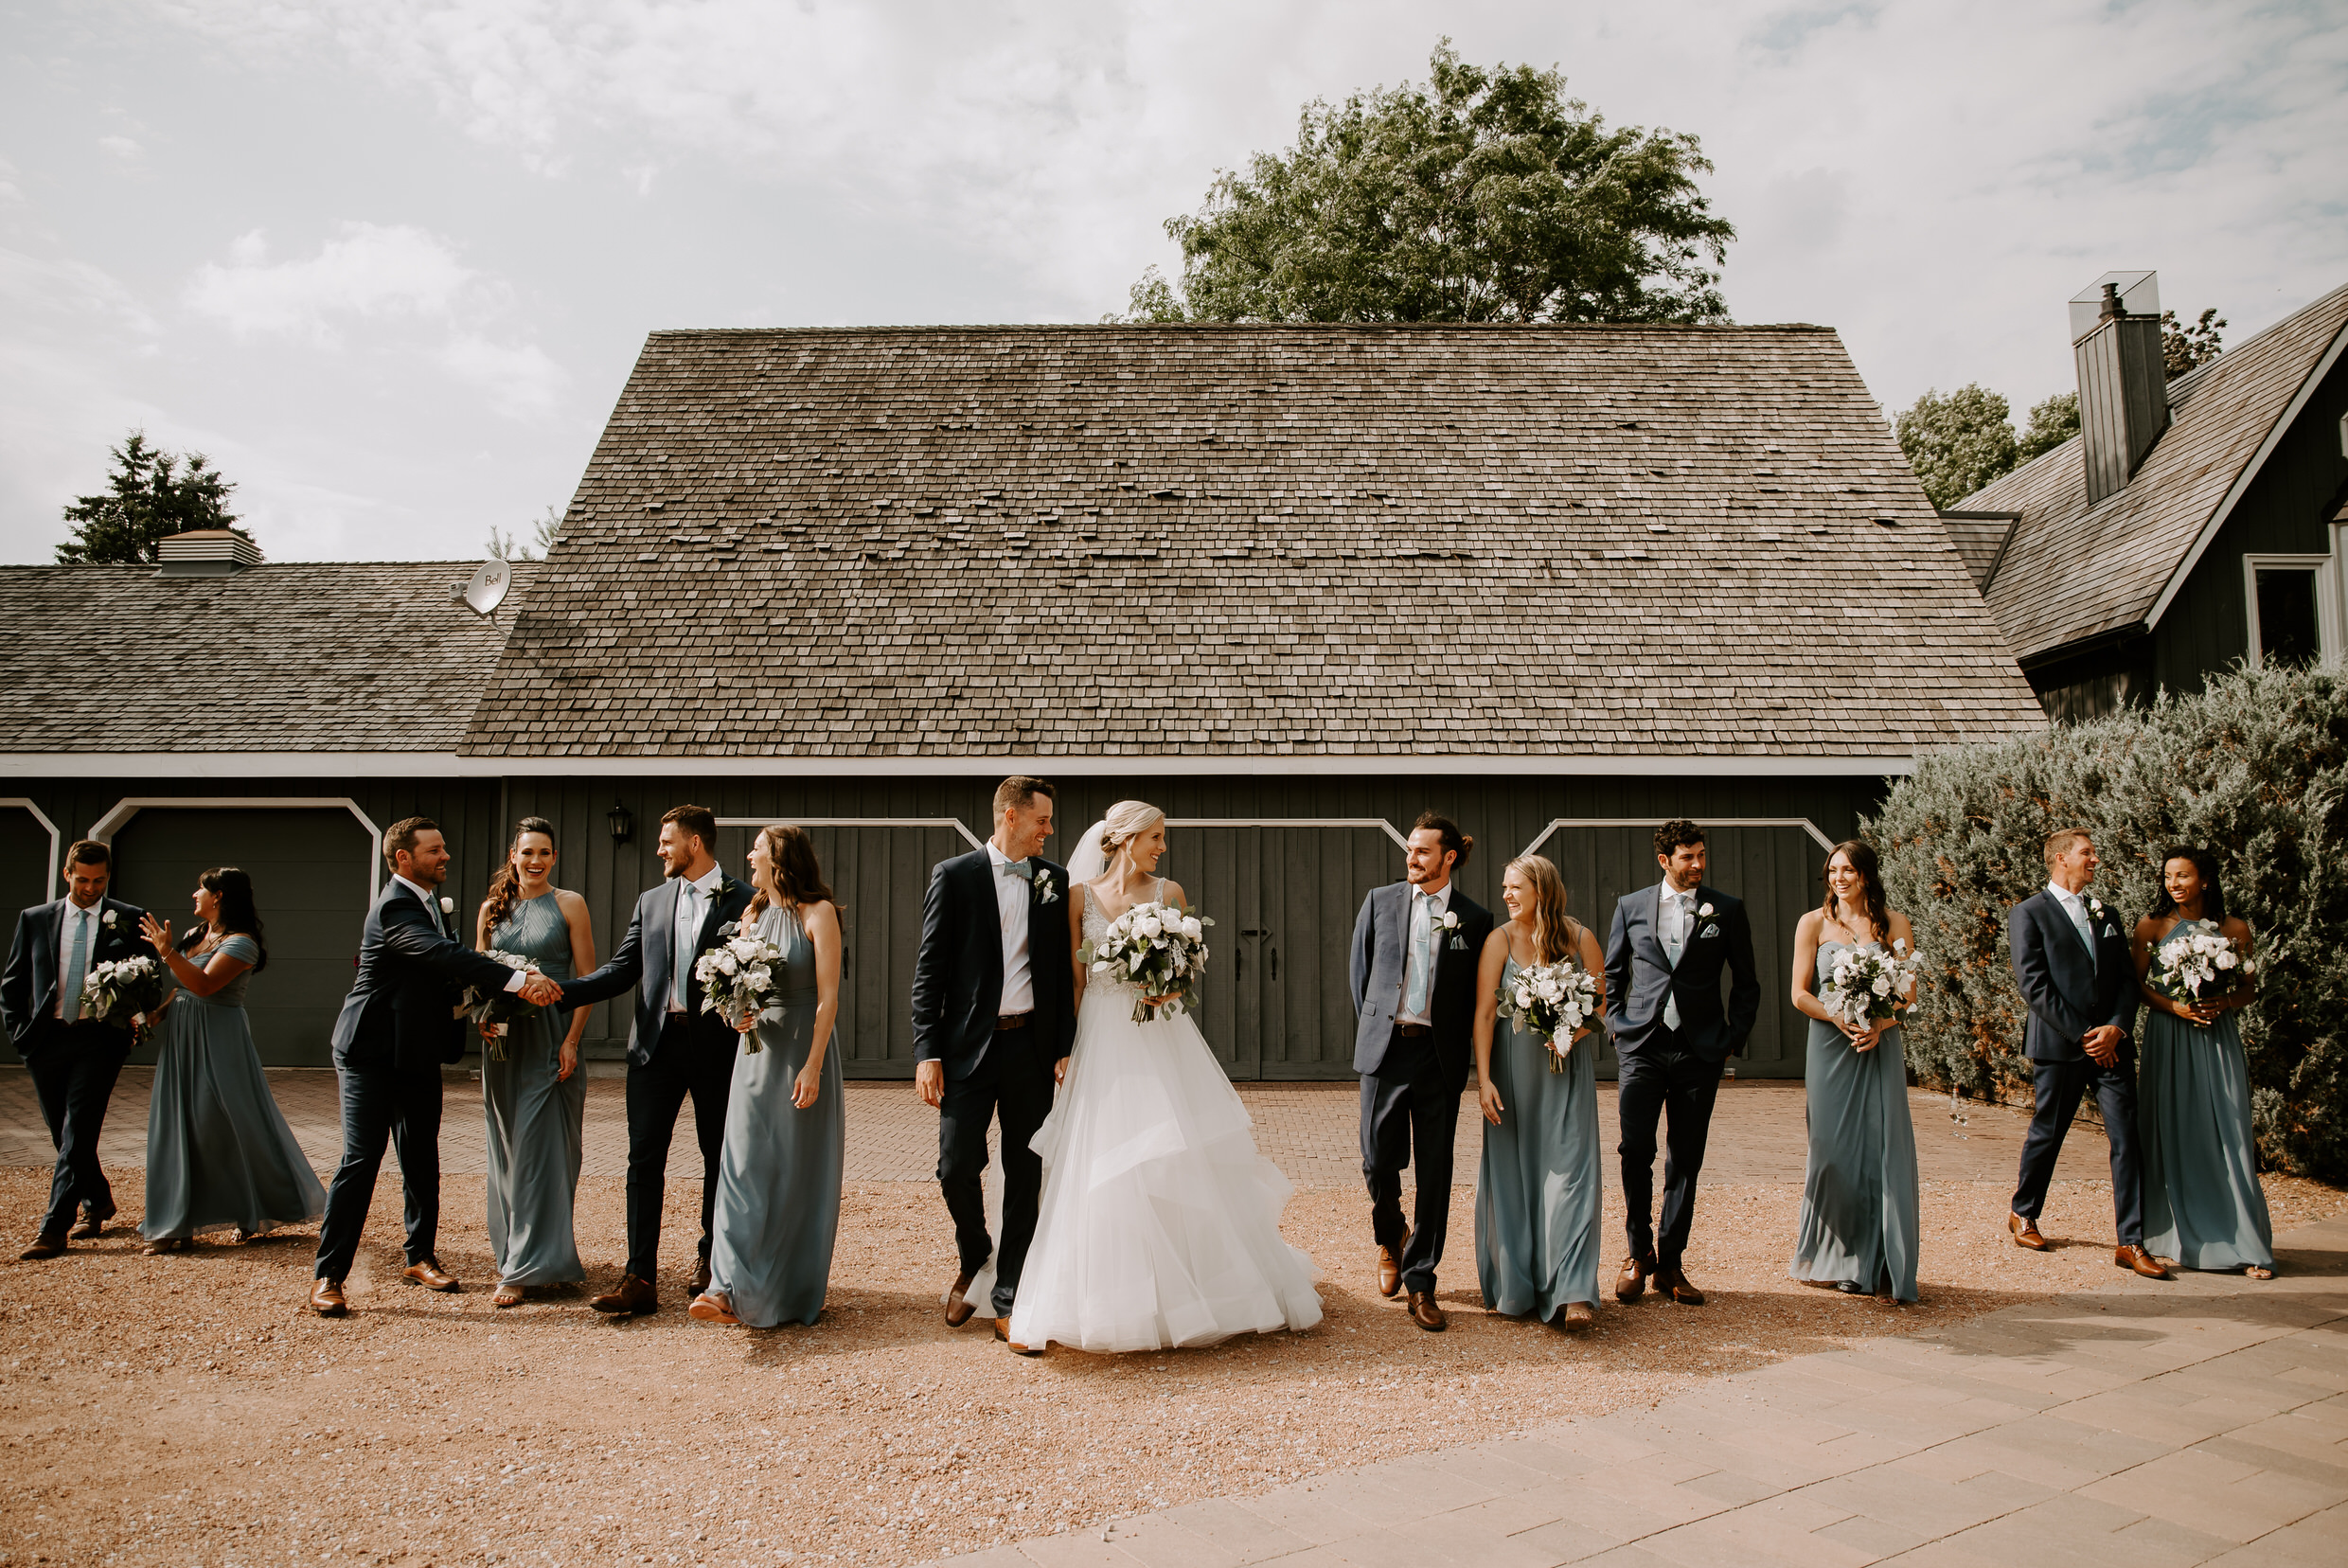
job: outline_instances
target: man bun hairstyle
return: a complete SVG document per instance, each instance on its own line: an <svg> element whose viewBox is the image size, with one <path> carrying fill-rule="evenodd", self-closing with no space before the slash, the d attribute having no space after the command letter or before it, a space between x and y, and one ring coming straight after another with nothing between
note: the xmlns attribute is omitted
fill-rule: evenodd
<svg viewBox="0 0 2348 1568"><path fill-rule="evenodd" d="M2045 864L2051 873L2061 858L2068 853L2079 841L2091 839L2090 829L2079 827L2070 827L2058 830L2049 835L2044 842L2043 853Z"/></svg>
<svg viewBox="0 0 2348 1568"><path fill-rule="evenodd" d="M65 864L111 865L111 850L107 844L93 839L82 839L75 842L69 846L65 858Z"/></svg>
<svg viewBox="0 0 2348 1568"><path fill-rule="evenodd" d="M1006 809L1023 809L1038 794L1056 801L1056 788L1046 780L1027 775L1012 775L1003 780L993 793L992 813L998 819Z"/></svg>
<svg viewBox="0 0 2348 1568"><path fill-rule="evenodd" d="M383 852L390 866L396 873L399 854L413 852L422 832L439 832L438 825L430 818L416 816L395 822L385 832L383 840Z"/></svg>
<svg viewBox="0 0 2348 1568"><path fill-rule="evenodd" d="M1668 859L1681 846L1701 845L1706 842L1704 830L1691 819L1676 818L1664 822L1656 829L1653 837L1654 850L1659 856Z"/></svg>
<svg viewBox="0 0 2348 1568"><path fill-rule="evenodd" d="M1451 868L1454 873L1466 868L1474 842L1472 836L1464 834L1450 818L1432 811L1423 811L1414 823L1412 830L1428 829L1437 834L1445 849L1456 855Z"/></svg>
<svg viewBox="0 0 2348 1568"><path fill-rule="evenodd" d="M714 854L717 846L718 827L715 815L709 809L698 805L686 804L673 807L662 815L662 825L675 824L681 832L700 838L705 849Z"/></svg>

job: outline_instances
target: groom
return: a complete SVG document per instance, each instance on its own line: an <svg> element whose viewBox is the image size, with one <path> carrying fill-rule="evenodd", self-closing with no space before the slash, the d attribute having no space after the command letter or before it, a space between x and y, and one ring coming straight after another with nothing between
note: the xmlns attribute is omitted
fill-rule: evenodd
<svg viewBox="0 0 2348 1568"><path fill-rule="evenodd" d="M1054 787L1041 779L1015 775L1001 782L993 797L994 831L985 847L936 864L928 887L912 989L916 1088L924 1103L941 1111L937 1176L955 1226L959 1274L947 1294L946 1322L959 1327L978 1308L965 1295L992 1253L996 1274L988 1305L996 1338L1005 1342L1020 1276L1037 1222L1042 1172L1029 1142L1051 1110L1056 1083L1065 1071L1075 1034L1074 981L1066 870L1039 855L1053 829ZM1005 1186L1000 1244L988 1237L982 1186L989 1119L999 1120ZM1011 1345L1022 1355L1042 1349Z"/></svg>
<svg viewBox="0 0 2348 1568"><path fill-rule="evenodd" d="M1453 881L1473 845L1450 819L1430 811L1419 816L1406 841L1406 881L1371 890L1359 914L1348 958L1358 1025L1354 1066L1361 1078L1361 1142L1378 1254L1379 1290L1389 1298L1407 1286L1410 1316L1424 1330L1441 1332L1448 1320L1435 1300L1436 1277L1447 1232L1459 1102L1470 1063L1478 967L1493 918L1456 888ZM1416 1147L1414 1222L1406 1228L1400 1205L1400 1173Z"/></svg>
<svg viewBox="0 0 2348 1568"><path fill-rule="evenodd" d="M1675 819L1659 826L1652 840L1663 882L1618 899L1605 953L1609 1025L1618 1057L1619 1151L1629 1249L1614 1292L1625 1304L1641 1296L1648 1279L1677 1305L1701 1306L1705 1299L1681 1266L1692 1226L1693 1202L1724 1060L1743 1053L1761 1002L1749 919L1741 901L1705 883L1706 849L1703 830L1690 820ZM1653 1171L1658 1125L1667 1112L1667 1149L1660 1237L1654 1227ZM1723 965L1733 979L1725 1003L1720 992Z"/></svg>

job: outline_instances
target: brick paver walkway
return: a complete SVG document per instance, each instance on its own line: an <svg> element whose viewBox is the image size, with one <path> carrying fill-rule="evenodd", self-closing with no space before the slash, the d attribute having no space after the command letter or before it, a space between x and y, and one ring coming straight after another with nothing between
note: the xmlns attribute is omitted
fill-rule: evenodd
<svg viewBox="0 0 2348 1568"><path fill-rule="evenodd" d="M1658 1568L1767 1563L1841 1568L1876 1563L1958 1568L2239 1563L2273 1568L2348 1563L2348 1216L2278 1238L2284 1275L2268 1284L2198 1274L2162 1284L2137 1280L1841 1352L1793 1359L1645 1409L1572 1421L1515 1438L1328 1474L1257 1497L1203 1502L953 1559L950 1568Z"/></svg>

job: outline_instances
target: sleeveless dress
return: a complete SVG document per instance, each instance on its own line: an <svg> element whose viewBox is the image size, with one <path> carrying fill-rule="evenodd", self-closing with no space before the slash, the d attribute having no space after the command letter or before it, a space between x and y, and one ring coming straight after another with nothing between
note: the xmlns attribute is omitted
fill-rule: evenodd
<svg viewBox="0 0 2348 1568"><path fill-rule="evenodd" d="M580 1282L585 1276L573 1234L575 1195L581 1166L585 1076L582 1065L566 1082L559 1079L560 1045L573 1013L555 1006L510 1023L505 1061L482 1054L482 1090L487 1137L487 1229L503 1284L541 1286ZM571 931L553 890L535 898L517 900L489 935L489 947L533 960L543 972L560 983L575 977Z"/></svg>
<svg viewBox="0 0 2348 1568"><path fill-rule="evenodd" d="M1598 1305L1602 1183L1594 1068L1599 1035L1592 1033L1571 1049L1561 1074L1548 1070L1549 1048L1536 1036L1504 1017L1499 1020L1490 1058L1490 1075L1503 1108L1501 1125L1485 1122L1475 1203L1475 1245L1479 1283L1485 1307L1496 1313L1547 1320L1571 1302ZM1503 970L1503 985L1521 967L1510 956Z"/></svg>
<svg viewBox="0 0 2348 1568"><path fill-rule="evenodd" d="M1898 1301L1915 1301L1920 1215L1918 1169L1909 1101L1902 1030L1887 1027L1873 1051L1856 1052L1841 1029L1822 1020L1810 1019L1805 1069L1808 1153L1797 1246L1788 1272L1797 1281L1846 1284L1872 1294L1887 1275ZM1819 948L1816 981L1822 987L1830 976L1834 953L1855 944L1823 941Z"/></svg>
<svg viewBox="0 0 2348 1568"><path fill-rule="evenodd" d="M160 1042L150 1110L143 1236L152 1239L190 1238L201 1233L234 1228L252 1234L318 1220L325 1210L325 1191L271 1095L243 1003L254 971L248 968L207 998L181 989L158 1023ZM229 935L212 954L188 956L201 967L219 953L252 964L261 956L258 942L242 934Z"/></svg>
<svg viewBox="0 0 2348 1568"><path fill-rule="evenodd" d="M815 951L795 913L776 905L763 912L756 933L784 953L777 971L781 1001L762 1014L756 1030L761 1050L738 1052L732 1076L713 1212L710 1292L724 1294L741 1325L757 1327L816 1323L823 1310L839 1223L844 1174L845 1125L843 1071L836 1035L824 1055L817 1102L804 1111L792 1106L792 1084L812 1049L818 999Z"/></svg>
<svg viewBox="0 0 2348 1568"><path fill-rule="evenodd" d="M1067 1079L1031 1145L1045 1166L1040 1214L1011 1317L1010 1341L1038 1349L1051 1342L1089 1351L1118 1352L1210 1344L1238 1333L1311 1328L1323 1316L1314 1264L1279 1236L1279 1219L1293 1186L1253 1143L1252 1119L1188 1014L1136 1025L1131 1019L1137 992L1128 984L1087 976ZM1108 919L1086 886L1083 935L1096 944L1106 937Z"/></svg>
<svg viewBox="0 0 2348 1568"><path fill-rule="evenodd" d="M2138 1117L2143 1167L2144 1247L2195 1271L2273 1266L2270 1216L2257 1172L2247 1071L2236 1010L2229 1008L2205 1029L2158 1009L2148 1009L2140 1040ZM2158 946L2162 950L2197 931L2215 932L2213 922L2181 922Z"/></svg>

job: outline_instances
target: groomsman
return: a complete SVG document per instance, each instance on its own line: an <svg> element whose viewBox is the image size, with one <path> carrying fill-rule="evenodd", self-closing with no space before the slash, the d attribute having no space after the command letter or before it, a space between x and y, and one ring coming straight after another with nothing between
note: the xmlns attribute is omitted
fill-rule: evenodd
<svg viewBox="0 0 2348 1568"><path fill-rule="evenodd" d="M740 918L754 897L750 886L724 874L714 858L717 820L707 808L681 804L663 814L658 845L665 883L640 895L626 937L607 964L562 988L569 1005L577 1008L635 990L626 1089L629 1150L626 1187L628 1258L623 1277L613 1290L590 1298L589 1308L607 1314L647 1315L657 1310L656 1279L667 1167L677 1121L689 1096L703 1167L698 1258L687 1296L703 1293L710 1283L711 1225L732 1076L741 1038L716 1011L703 1011L703 989L693 971L700 954L719 945L719 928Z"/></svg>
<svg viewBox="0 0 2348 1568"><path fill-rule="evenodd" d="M1457 888L1454 880L1474 842L1448 818L1430 811L1420 815L1406 840L1406 881L1372 890L1361 906L1349 951L1349 972L1358 1023L1354 1067L1361 1076L1361 1143L1377 1251L1379 1288L1389 1298L1407 1288L1410 1316L1424 1330L1441 1332L1449 1326L1434 1292L1448 1227L1458 1106L1471 1062L1478 964L1493 918ZM1406 1226L1400 1203L1401 1172L1407 1164L1416 1167L1413 1221Z"/></svg>
<svg viewBox="0 0 2348 1568"><path fill-rule="evenodd" d="M1605 955L1609 1025L1618 1058L1619 1149L1628 1249L1614 1292L1626 1304L1643 1294L1648 1278L1674 1303L1700 1307L1706 1298L1683 1273L1682 1260L1692 1228L1693 1203L1725 1058L1742 1053L1758 1015L1760 996L1748 916L1741 901L1705 883L1706 847L1703 830L1690 820L1675 819L1659 826L1652 840L1663 882L1617 900ZM1653 1169L1659 1121L1666 1127L1665 1189L1658 1232L1653 1206ZM1720 984L1724 965L1732 981L1724 1003Z"/></svg>
<svg viewBox="0 0 2348 1568"><path fill-rule="evenodd" d="M73 1238L95 1239L117 1209L98 1158L98 1145L112 1091L132 1045L131 1033L84 1015L81 986L96 964L152 953L137 934L144 910L104 895L112 875L109 846L85 839L69 847L64 869L65 898L21 912L0 989L0 1015L29 1073L57 1152L49 1203L33 1243L19 1256L28 1261L62 1255L78 1208L85 1221Z"/></svg>
<svg viewBox="0 0 2348 1568"><path fill-rule="evenodd" d="M329 1191L309 1304L320 1316L342 1317L348 1311L344 1283L354 1262L387 1142L396 1146L402 1175L406 1281L441 1292L459 1288L436 1258L439 1178L437 1139L443 1105L441 1067L461 1060L466 1049L465 1023L454 1015L465 987L518 992L534 1005L549 1005L560 997L560 988L544 974L512 970L456 940L452 900L439 895L453 857L439 828L428 818L414 817L395 823L384 834L384 853L393 875L380 892L364 925L356 981L334 1025L331 1040L340 1090L344 1152Z"/></svg>
<svg viewBox="0 0 2348 1568"><path fill-rule="evenodd" d="M2010 911L2009 931L2012 969L2029 1008L2024 1049L2034 1068L2036 1108L2025 1142L2008 1226L2019 1246L2035 1251L2048 1246L2037 1224L2063 1142L2083 1094L2091 1088L2097 1098L2108 1144L2117 1238L2115 1263L2147 1278L2167 1278L2167 1271L2143 1249L2134 1050L2130 1035L2140 1001L2130 944L2119 919L2087 890L2100 862L2088 830L2069 828L2048 837L2043 847L2050 882Z"/></svg>

